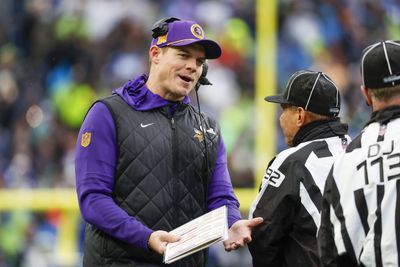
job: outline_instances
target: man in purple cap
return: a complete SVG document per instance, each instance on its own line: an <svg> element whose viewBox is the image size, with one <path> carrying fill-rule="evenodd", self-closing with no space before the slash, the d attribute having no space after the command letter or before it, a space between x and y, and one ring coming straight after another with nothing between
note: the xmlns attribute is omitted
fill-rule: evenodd
<svg viewBox="0 0 400 267"><path fill-rule="evenodd" d="M240 220L239 204L234 194L227 167L226 152L218 124L215 120L202 113L189 104L188 94L198 85L206 59L215 59L221 55L221 49L215 41L205 39L203 29L195 22L170 18L158 22L153 29L153 40L149 50L150 70L149 75L142 75L113 91L112 95L96 102L89 110L79 132L76 156L76 185L81 212L86 223L83 266L162 266L162 256L168 243L178 241L180 237L167 232L211 210L226 205L228 210L229 238L224 244L227 251L235 249L251 241L251 228L262 222L261 218ZM172 266L205 266L207 250L204 250L173 263Z"/></svg>

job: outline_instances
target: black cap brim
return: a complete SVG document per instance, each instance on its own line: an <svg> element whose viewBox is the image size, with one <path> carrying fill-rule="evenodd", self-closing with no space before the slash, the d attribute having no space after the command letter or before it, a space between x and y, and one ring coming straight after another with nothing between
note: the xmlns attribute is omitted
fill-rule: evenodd
<svg viewBox="0 0 400 267"><path fill-rule="evenodd" d="M279 94L281 95L276 95L268 96L264 98L265 101L274 103L283 104L290 104L290 102L283 96L285 95Z"/></svg>
<svg viewBox="0 0 400 267"><path fill-rule="evenodd" d="M222 51L219 45L215 42L211 40L207 39L204 39L198 42L199 43L205 48L205 54L207 59L216 59L220 57L222 53Z"/></svg>

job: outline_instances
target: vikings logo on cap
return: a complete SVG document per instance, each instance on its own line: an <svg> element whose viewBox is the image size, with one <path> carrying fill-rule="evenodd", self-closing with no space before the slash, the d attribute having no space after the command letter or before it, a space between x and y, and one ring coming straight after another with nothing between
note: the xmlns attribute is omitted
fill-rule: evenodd
<svg viewBox="0 0 400 267"><path fill-rule="evenodd" d="M191 27L191 31L193 35L199 39L204 39L204 32L200 25L198 24L193 24Z"/></svg>

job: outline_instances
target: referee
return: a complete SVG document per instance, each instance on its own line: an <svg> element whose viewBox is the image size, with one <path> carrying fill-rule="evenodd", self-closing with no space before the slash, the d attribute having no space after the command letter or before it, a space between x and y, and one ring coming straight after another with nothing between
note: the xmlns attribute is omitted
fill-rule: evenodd
<svg viewBox="0 0 400 267"><path fill-rule="evenodd" d="M321 256L324 266L400 266L400 123L400 42L387 40L369 46L362 52L361 65L362 84L361 90L368 105L372 107L373 114L363 130L348 146L345 153L340 156L334 164L327 180L324 193L323 207L321 217L321 226L318 236L319 245L321 250Z"/></svg>
<svg viewBox="0 0 400 267"><path fill-rule="evenodd" d="M253 229L252 236L253 241L248 245L253 258L253 266L270 266L311 267L320 265L318 253L316 235L320 220L320 211L324 184L335 157L341 153L349 140L347 133L347 125L341 123L337 116L340 110L340 97L339 90L330 78L322 72L308 71L300 71L293 74L290 79L283 95L269 96L265 98L266 101L280 104L283 110L279 120L286 142L291 148L281 152L270 162L263 178L259 193L251 208L250 217L263 217L264 221L260 226Z"/></svg>

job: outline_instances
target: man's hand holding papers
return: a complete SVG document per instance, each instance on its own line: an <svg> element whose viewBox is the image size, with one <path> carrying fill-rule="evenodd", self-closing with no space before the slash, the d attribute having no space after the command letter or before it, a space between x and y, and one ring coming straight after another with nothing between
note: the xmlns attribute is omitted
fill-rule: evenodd
<svg viewBox="0 0 400 267"><path fill-rule="evenodd" d="M152 250L162 255L164 254L166 247L168 243L176 242L180 240L180 236L178 235L169 233L165 231L159 230L154 232L150 235L148 242L148 247Z"/></svg>

